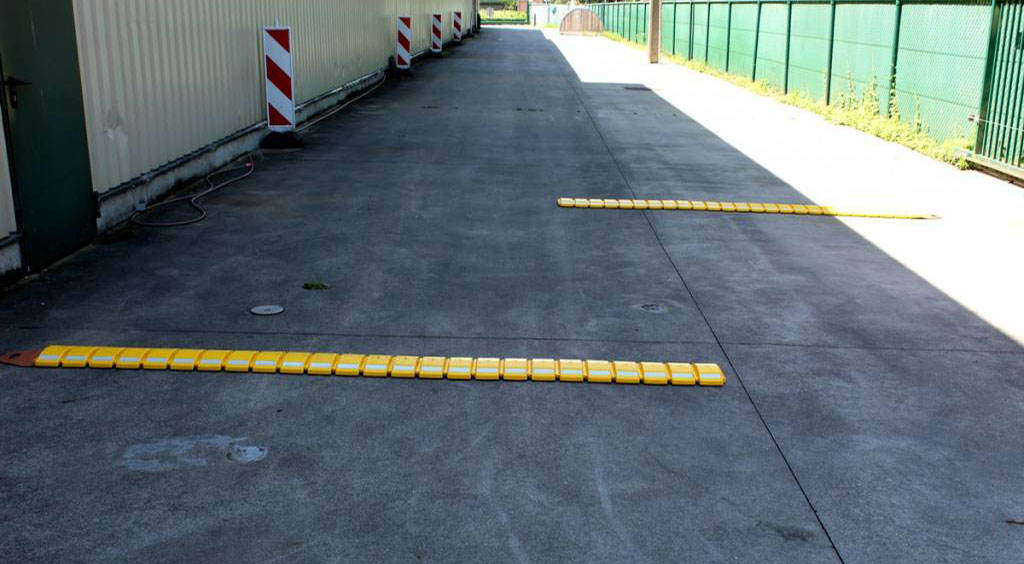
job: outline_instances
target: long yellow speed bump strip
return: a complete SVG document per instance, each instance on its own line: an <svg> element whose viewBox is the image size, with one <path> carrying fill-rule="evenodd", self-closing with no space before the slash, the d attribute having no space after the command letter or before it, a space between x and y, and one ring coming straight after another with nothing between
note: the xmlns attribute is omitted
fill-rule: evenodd
<svg viewBox="0 0 1024 564"><path fill-rule="evenodd" d="M556 201L559 207L569 208L659 210L700 211L735 213L756 213L831 216L893 219L939 219L938 215L909 213L888 213L835 208L828 206L793 204L734 202L698 201L666 199L616 199L560 198Z"/></svg>
<svg viewBox="0 0 1024 564"><path fill-rule="evenodd" d="M398 356L299 352L147 348L52 345L36 353L11 353L0 357L0 361L23 366L76 368L123 369L267 373L435 379L466 380L550 381L630 384L724 386L726 377L718 364L702 363L609 361L605 360L439 357Z"/></svg>

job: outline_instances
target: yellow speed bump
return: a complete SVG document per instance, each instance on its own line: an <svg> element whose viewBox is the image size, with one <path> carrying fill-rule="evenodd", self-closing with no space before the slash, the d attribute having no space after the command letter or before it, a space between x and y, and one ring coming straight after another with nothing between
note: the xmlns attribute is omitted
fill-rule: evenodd
<svg viewBox="0 0 1024 564"><path fill-rule="evenodd" d="M115 362L115 367L119 369L140 369L143 357L143 356L148 353L148 349L140 348L124 348L118 355Z"/></svg>
<svg viewBox="0 0 1024 564"><path fill-rule="evenodd" d="M416 372L420 357L403 355L393 357L391 363L390 376L397 378L415 378Z"/></svg>
<svg viewBox="0 0 1024 564"><path fill-rule="evenodd" d="M338 355L331 353L315 353L310 356L307 365L308 374L315 375L331 375Z"/></svg>
<svg viewBox="0 0 1024 564"><path fill-rule="evenodd" d="M419 365L418 376L423 379L440 379L444 377L447 359L444 357L423 357L420 361Z"/></svg>
<svg viewBox="0 0 1024 564"><path fill-rule="evenodd" d="M616 361L613 363L615 371L615 382L621 384L639 384L641 381L640 367L638 363L627 361Z"/></svg>
<svg viewBox="0 0 1024 564"><path fill-rule="evenodd" d="M148 350L144 356L142 362L142 368L149 370L167 370L171 358L177 349L169 349L159 348Z"/></svg>
<svg viewBox="0 0 1024 564"><path fill-rule="evenodd" d="M558 361L558 380L565 382L571 382L575 383L584 382L586 378L585 365L582 360L570 359L562 359ZM534 361L535 371L538 361Z"/></svg>
<svg viewBox="0 0 1024 564"><path fill-rule="evenodd" d="M474 359L466 357L455 357L449 359L446 366L446 374L448 379L459 380L469 380L472 376L472 368Z"/></svg>
<svg viewBox="0 0 1024 564"><path fill-rule="evenodd" d="M302 374L306 373L310 353L300 352L291 352L283 355L280 362L280 372L286 374Z"/></svg>
<svg viewBox="0 0 1024 564"><path fill-rule="evenodd" d="M171 357L169 364L169 368L173 370L186 371L190 371L194 370L199 360L200 355L205 351L194 349L178 349Z"/></svg>
<svg viewBox="0 0 1024 564"><path fill-rule="evenodd" d="M502 360L502 366L501 375L504 380L517 381L524 381L528 379L530 373L528 360L523 358L511 358Z"/></svg>
<svg viewBox="0 0 1024 564"><path fill-rule="evenodd" d="M35 366L40 367L56 367L60 366L61 361L66 353L71 347L57 345L59 346L49 346L42 350L36 359Z"/></svg>
<svg viewBox="0 0 1024 564"><path fill-rule="evenodd" d="M614 379L613 367L610 362L602 360L586 360L585 365L588 382L605 383L611 383Z"/></svg>
<svg viewBox="0 0 1024 564"><path fill-rule="evenodd" d="M848 208L836 208L825 206L779 203L727 202L647 199L617 199L617 205L608 205L602 202L610 202L615 200L599 200L584 198L557 198L557 206L565 208L609 209L670 210L689 211L701 211L727 213L754 213L796 215L818 215L842 217L854 217L888 219L938 219L937 214Z"/></svg>
<svg viewBox="0 0 1024 564"><path fill-rule="evenodd" d="M478 380L498 380L500 377L500 367L501 359L497 358L477 358L473 364L473 377Z"/></svg>
<svg viewBox="0 0 1024 564"><path fill-rule="evenodd" d="M0 355L0 362L21 356L25 359L20 366L31 365L42 368L134 369L219 372L244 372L326 376L348 376L466 380L612 383L689 386L724 386L727 378L718 365L709 363L651 362L536 358L513 358L431 357L271 351L239 350L215 350L184 348L132 348L53 345L27 355L23 352Z"/></svg>
<svg viewBox="0 0 1024 564"><path fill-rule="evenodd" d="M117 355L121 352L122 348L102 347L97 349L90 357L88 366L91 368L113 368L116 362Z"/></svg>

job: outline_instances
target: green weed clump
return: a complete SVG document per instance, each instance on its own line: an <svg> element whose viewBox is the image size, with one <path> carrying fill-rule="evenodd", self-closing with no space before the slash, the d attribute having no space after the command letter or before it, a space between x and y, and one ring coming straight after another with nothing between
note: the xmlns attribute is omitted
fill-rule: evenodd
<svg viewBox="0 0 1024 564"><path fill-rule="evenodd" d="M877 81L872 78L858 96L852 76L848 78L846 91L837 96L835 103L830 105L798 92L785 93L775 85L724 72L698 60L689 60L684 57L663 53L664 58L695 71L715 77L780 102L819 114L832 123L852 127L887 141L894 142L941 161L945 162L965 170L968 166L964 153L973 146L969 138L961 137L939 141L931 136L922 122L919 108L916 109L912 120L908 121L901 119L897 96L891 94L887 115L881 112ZM615 33L605 31L604 36L614 41L640 47Z"/></svg>

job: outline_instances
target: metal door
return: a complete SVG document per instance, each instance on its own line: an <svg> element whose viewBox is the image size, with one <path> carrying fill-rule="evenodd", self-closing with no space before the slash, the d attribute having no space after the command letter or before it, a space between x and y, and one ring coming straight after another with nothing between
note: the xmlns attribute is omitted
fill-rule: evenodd
<svg viewBox="0 0 1024 564"><path fill-rule="evenodd" d="M21 244L25 267L39 269L69 254L89 241L96 233L96 204L93 196L78 63L73 11L71 0L1 0L0 5L0 96L6 118L7 136L18 221L22 234Z"/></svg>

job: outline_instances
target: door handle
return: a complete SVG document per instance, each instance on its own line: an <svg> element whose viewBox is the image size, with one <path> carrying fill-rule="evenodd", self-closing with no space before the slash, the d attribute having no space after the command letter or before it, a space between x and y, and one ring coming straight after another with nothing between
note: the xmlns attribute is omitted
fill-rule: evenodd
<svg viewBox="0 0 1024 564"><path fill-rule="evenodd" d="M9 76L2 83L7 89L11 108L15 110L18 106L18 95L17 91L18 87L32 85L32 83L27 81L21 80L13 76Z"/></svg>

